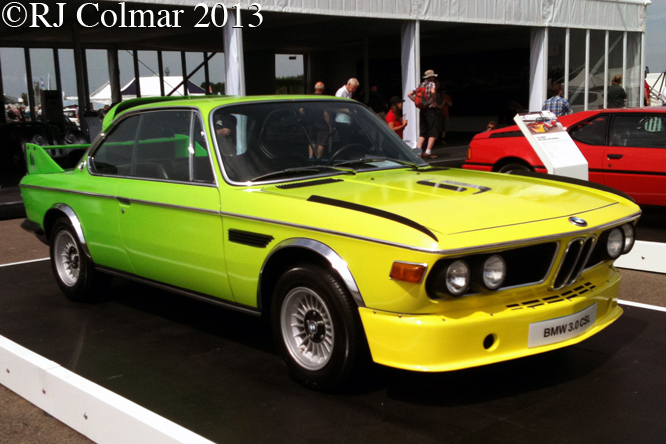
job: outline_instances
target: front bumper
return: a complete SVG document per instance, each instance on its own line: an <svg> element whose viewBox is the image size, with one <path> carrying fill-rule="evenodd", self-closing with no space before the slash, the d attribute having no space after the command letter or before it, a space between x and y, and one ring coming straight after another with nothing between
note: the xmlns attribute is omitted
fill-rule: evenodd
<svg viewBox="0 0 666 444"><path fill-rule="evenodd" d="M559 291L556 299L553 294L546 294L543 299L516 304L485 307L465 316L458 316L454 313L448 314L409 315L385 312L366 308L359 308L373 360L380 364L403 369L419 371L448 371L480 366L545 352L578 343L602 330L616 320L624 312L617 304L620 280L620 273L613 268L607 279L594 285L590 283L577 283L572 286L577 291ZM559 318L577 313L597 303L597 314L595 322L586 330L576 337L552 344L529 348L528 343L530 324ZM489 335L494 339L490 347Z"/></svg>

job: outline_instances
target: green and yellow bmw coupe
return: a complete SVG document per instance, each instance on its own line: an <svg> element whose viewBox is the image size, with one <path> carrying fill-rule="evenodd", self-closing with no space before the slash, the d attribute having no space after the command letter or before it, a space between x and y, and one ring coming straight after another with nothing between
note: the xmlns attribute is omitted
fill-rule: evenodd
<svg viewBox="0 0 666 444"><path fill-rule="evenodd" d="M623 313L617 303L620 275L612 262L632 249L640 208L618 192L595 184L550 176L517 176L429 166L368 108L350 100L307 96L247 97L215 97L197 98L155 98L124 101L106 115L101 135L89 146L77 146L83 155L74 168L63 170L47 152L57 147L29 146L26 155L28 174L20 183L28 217L23 225L50 245L52 269L58 284L67 297L77 302L93 299L112 275L135 280L209 302L270 319L277 346L293 377L308 387L327 390L342 387L369 354L376 363L408 370L438 372L478 366L535 354L578 343L605 328Z"/></svg>

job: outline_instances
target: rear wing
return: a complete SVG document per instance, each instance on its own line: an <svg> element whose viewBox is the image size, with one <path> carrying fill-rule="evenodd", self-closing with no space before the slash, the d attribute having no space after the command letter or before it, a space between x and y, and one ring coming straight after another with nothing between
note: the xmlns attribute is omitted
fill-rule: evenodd
<svg viewBox="0 0 666 444"><path fill-rule="evenodd" d="M54 146L41 146L27 142L26 147L26 156L27 170L28 174L41 174L60 173L75 166L81 158L89 146L89 144Z"/></svg>

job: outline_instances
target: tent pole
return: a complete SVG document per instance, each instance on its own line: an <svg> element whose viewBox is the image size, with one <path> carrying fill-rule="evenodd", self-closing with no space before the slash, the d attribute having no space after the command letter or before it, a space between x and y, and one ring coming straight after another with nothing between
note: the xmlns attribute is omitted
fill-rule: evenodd
<svg viewBox="0 0 666 444"><path fill-rule="evenodd" d="M163 98L165 95L164 81L163 66L163 62L162 51L158 49L157 53L158 57L158 67L160 82L160 94Z"/></svg>
<svg viewBox="0 0 666 444"><path fill-rule="evenodd" d="M138 52L137 50L133 50L133 59L134 71L135 79L136 97L139 98L141 97L140 78L138 59Z"/></svg>

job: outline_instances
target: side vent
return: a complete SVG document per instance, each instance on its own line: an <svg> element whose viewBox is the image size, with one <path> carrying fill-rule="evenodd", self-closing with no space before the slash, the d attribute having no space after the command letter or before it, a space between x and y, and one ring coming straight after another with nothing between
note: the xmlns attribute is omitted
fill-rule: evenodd
<svg viewBox="0 0 666 444"><path fill-rule="evenodd" d="M566 286L573 284L580 276L594 248L596 241L596 237L592 236L586 239L579 238L575 239L569 243L556 278L554 284L554 289L558 290Z"/></svg>
<svg viewBox="0 0 666 444"><path fill-rule="evenodd" d="M232 242L254 247L260 248L264 248L275 238L271 237L273 236L250 232L234 229L228 229L229 241Z"/></svg>

